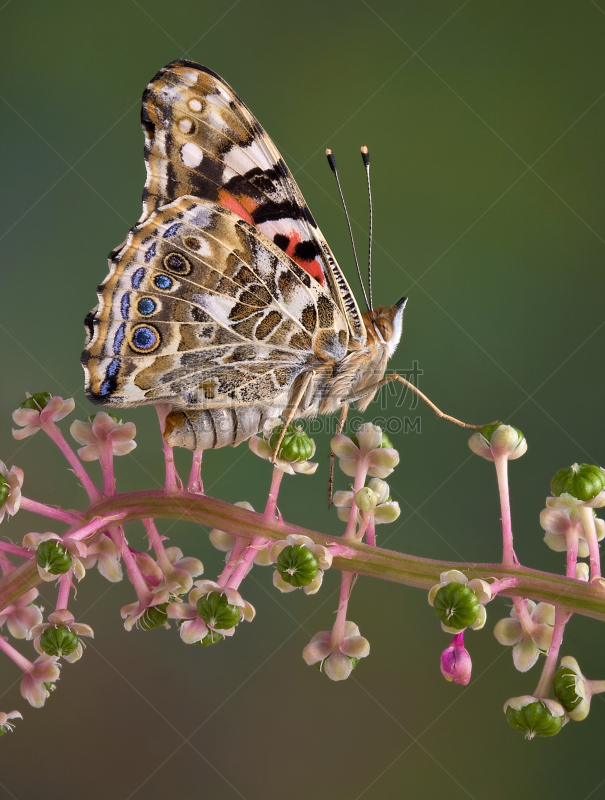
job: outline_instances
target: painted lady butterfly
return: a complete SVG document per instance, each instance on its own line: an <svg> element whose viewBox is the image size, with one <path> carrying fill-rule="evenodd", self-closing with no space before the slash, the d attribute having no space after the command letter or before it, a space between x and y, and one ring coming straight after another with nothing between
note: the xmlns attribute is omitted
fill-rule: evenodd
<svg viewBox="0 0 605 800"><path fill-rule="evenodd" d="M269 417L300 418L344 410L355 400L362 411L370 404L400 338L405 297L390 308L378 308L361 314L353 294L279 152L260 124L230 87L215 72L190 61L174 61L156 75L143 95L142 110L147 174L141 218L122 245L109 255L110 273L98 289L99 304L87 317L88 336L83 355L87 395L93 403L121 407L168 402L173 408L166 421L165 440L171 445L199 450L237 444L258 432Z"/></svg>

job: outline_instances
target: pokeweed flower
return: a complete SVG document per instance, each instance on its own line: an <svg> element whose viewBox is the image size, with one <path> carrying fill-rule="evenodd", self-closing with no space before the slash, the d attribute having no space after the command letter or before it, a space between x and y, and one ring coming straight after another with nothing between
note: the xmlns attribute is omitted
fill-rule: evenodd
<svg viewBox="0 0 605 800"><path fill-rule="evenodd" d="M83 565L86 570L91 569L96 565L101 575L111 582L117 582L121 581L123 577L119 554L113 542L107 534L102 534L97 537L93 543L87 546L86 557L81 559Z"/></svg>
<svg viewBox="0 0 605 800"><path fill-rule="evenodd" d="M569 467L558 471L551 481L551 492L556 497L568 495L583 505L594 508L605 507L605 470L595 465L581 464L576 463Z"/></svg>
<svg viewBox="0 0 605 800"><path fill-rule="evenodd" d="M18 440L26 438L34 434L45 425L57 422L65 417L75 409L75 402L72 397L66 400L58 396L52 396L48 393L39 393L32 395L28 393L25 400L12 414L13 421L22 429L12 429L13 437Z"/></svg>
<svg viewBox="0 0 605 800"><path fill-rule="evenodd" d="M452 681L460 685L466 685L470 682L472 669L472 661L470 655L464 645L464 631L460 631L451 641L450 644L441 654L440 666L443 677L448 681Z"/></svg>
<svg viewBox="0 0 605 800"><path fill-rule="evenodd" d="M24 477L23 471L19 468L14 466L9 470L4 462L0 461L0 522L2 522L6 514L10 516L14 516L20 508L21 500L21 488L23 483Z"/></svg>
<svg viewBox="0 0 605 800"><path fill-rule="evenodd" d="M329 569L332 564L333 557L328 548L313 542L308 536L290 534L286 539L275 542L269 552L271 562L277 564L273 576L273 585L283 593L291 592L298 588L302 588L305 594L315 594L321 586L325 570Z"/></svg>
<svg viewBox="0 0 605 800"><path fill-rule="evenodd" d="M204 566L199 559L192 557L185 557L181 549L175 546L164 548L165 558L162 562L161 567L165 580L169 583L178 583L179 587L178 594L183 594L188 592L191 588L193 584L193 578L203 574L204 570Z"/></svg>
<svg viewBox="0 0 605 800"><path fill-rule="evenodd" d="M501 644L508 646L513 646L513 661L516 669L522 672L528 671L537 661L540 653L546 654L551 646L555 620L555 606L545 603L536 603L531 600L521 600L526 606L527 614L517 615L517 609L514 605L508 618L501 619L494 628L494 635Z"/></svg>
<svg viewBox="0 0 605 800"><path fill-rule="evenodd" d="M274 464L278 469L289 474L312 474L317 470L318 464L309 460L314 454L316 449L314 440L310 439L300 425L290 425L277 454ZM263 459L271 461L283 424L282 420L278 418L271 418L265 422L263 429L263 438L254 435L249 441L250 450Z"/></svg>
<svg viewBox="0 0 605 800"><path fill-rule="evenodd" d="M378 478L372 478L362 490L355 495L355 503L361 511L366 511L359 504L357 496L365 490L377 499L372 510L374 524L383 524L395 521L401 514L399 503L391 499L389 487L385 481ZM348 522L350 509L353 502L354 494L352 490L338 491L334 493L333 504L337 509L338 517L344 522ZM374 503L372 498L370 504ZM359 500L364 501L365 497Z"/></svg>
<svg viewBox="0 0 605 800"><path fill-rule="evenodd" d="M235 632L235 627L241 620L252 621L255 615L254 607L242 598L238 591L229 587L222 587L213 580L195 581L195 588L190 592L187 603L180 601L170 603L167 608L167 613L170 618L179 620L180 635L182 640L188 644L200 643L205 644L214 644L224 636L232 636Z"/></svg>
<svg viewBox="0 0 605 800"><path fill-rule="evenodd" d="M484 426L471 436L468 443L471 450L476 454L488 460L493 461L497 458L505 456L507 460L513 460L522 456L527 451L527 443L521 431L512 426L499 423Z"/></svg>
<svg viewBox="0 0 605 800"><path fill-rule="evenodd" d="M37 708L42 707L50 694L50 690L56 688L51 685L58 680L60 676L60 665L57 657L43 654L34 663L28 662L29 667L23 667L24 671L24 676L21 683L21 695L25 699L33 706Z"/></svg>
<svg viewBox="0 0 605 800"><path fill-rule="evenodd" d="M348 678L360 659L369 655L370 647L368 640L361 636L358 626L350 621L346 621L344 627L344 635L341 640L335 639L332 632L324 631L317 633L303 651L303 658L308 665L318 664L320 670L326 674L332 680L337 681L344 680Z"/></svg>
<svg viewBox="0 0 605 800"><path fill-rule="evenodd" d="M9 631L14 638L21 639L29 638L28 635L31 628L41 623L43 618L41 608L32 603L38 597L38 590L33 588L12 602L11 604L0 611L0 628L6 623Z"/></svg>
<svg viewBox="0 0 605 800"><path fill-rule="evenodd" d="M227 561L237 541L238 537L227 532L216 529L212 529L209 534L209 538L212 545L218 550L226 553L226 559ZM254 561L256 565L267 566L272 563L268 547L263 547L257 551ZM239 501L234 504L235 506L249 510L254 511L253 506L246 501Z"/></svg>
<svg viewBox="0 0 605 800"><path fill-rule="evenodd" d="M510 725L515 729L524 734L526 739L530 740L537 736L544 737L556 735L567 722L569 718L563 707L559 702L545 698L540 698L528 695L508 699L504 706L504 711Z"/></svg>
<svg viewBox="0 0 605 800"><path fill-rule="evenodd" d="M567 655L561 659L560 669L556 671L553 677L553 686L555 695L572 720L581 721L585 719L590 710L591 699L593 695L605 692L605 681L588 680L582 673L576 659Z"/></svg>
<svg viewBox="0 0 605 800"><path fill-rule="evenodd" d="M358 463L364 459L367 466L367 474L373 477L383 479L392 473L399 462L399 455L383 432L381 428L370 423L363 423L358 429L354 439L348 437L343 434L336 435L331 442L331 450L339 459L340 468L347 476L355 477Z"/></svg>
<svg viewBox="0 0 605 800"><path fill-rule="evenodd" d="M85 636L94 637L94 632L89 625L82 623L76 623L72 614L66 609L60 609L51 613L48 618L48 622L36 625L30 632L28 638L33 640L34 646L38 653L51 656L62 657L68 662L73 663L81 658L84 646L79 637Z"/></svg>
<svg viewBox="0 0 605 800"><path fill-rule="evenodd" d="M107 446L111 447L111 453L116 456L128 455L137 446L134 440L136 433L136 426L131 422L125 423L114 415L103 412L100 412L89 417L87 421L76 420L71 425L70 432L75 441L84 446L77 450L81 460L89 462L101 459L100 448Z"/></svg>
<svg viewBox="0 0 605 800"><path fill-rule="evenodd" d="M26 535L23 540L23 547L29 550L35 550L39 576L46 582L54 581L60 575L65 573L73 567L74 574L78 581L84 577L85 569L81 559L86 556L87 548L82 542L66 537L62 539L56 534L48 532L42 534L33 532Z"/></svg>
<svg viewBox="0 0 605 800"><path fill-rule="evenodd" d="M540 524L545 532L544 541L549 548L557 552L565 552L568 547L569 538L572 534L578 537L578 556L583 558L589 556L589 549L579 507L584 503L566 493L559 496L546 498L546 508L540 512ZM595 526L598 542L605 537L605 521L595 517Z"/></svg>
<svg viewBox="0 0 605 800"><path fill-rule="evenodd" d="M23 719L22 715L17 711L13 711L11 712L0 712L0 736L7 732L12 732L14 725L8 721L11 719Z"/></svg>
<svg viewBox="0 0 605 800"><path fill-rule="evenodd" d="M590 574L590 569L588 564L584 562L576 563L576 579L588 582Z"/></svg>
<svg viewBox="0 0 605 800"><path fill-rule="evenodd" d="M432 587L428 595L429 605L433 606L445 632L457 634L466 627L470 627L474 630L479 630L484 626L486 619L485 604L491 600L492 593L489 583L481 579L474 579L470 581L463 573L457 570L450 570L440 574L440 582Z"/></svg>

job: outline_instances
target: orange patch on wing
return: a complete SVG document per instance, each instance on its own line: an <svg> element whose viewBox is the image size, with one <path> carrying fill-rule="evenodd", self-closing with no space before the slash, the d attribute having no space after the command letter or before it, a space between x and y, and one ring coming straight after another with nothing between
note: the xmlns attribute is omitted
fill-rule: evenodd
<svg viewBox="0 0 605 800"><path fill-rule="evenodd" d="M237 199L232 195L223 189L220 189L218 195L218 200L219 204L235 213L250 224L254 225L254 222L249 211L253 211L256 206L251 198L241 198L243 202L248 201L246 205L253 205L249 210Z"/></svg>
<svg viewBox="0 0 605 800"><path fill-rule="evenodd" d="M300 267L323 286L325 285L325 276L321 264L315 259L311 261L304 260L294 255L294 251L297 245L301 240L301 235L297 232L293 232L289 234L289 243L285 253Z"/></svg>

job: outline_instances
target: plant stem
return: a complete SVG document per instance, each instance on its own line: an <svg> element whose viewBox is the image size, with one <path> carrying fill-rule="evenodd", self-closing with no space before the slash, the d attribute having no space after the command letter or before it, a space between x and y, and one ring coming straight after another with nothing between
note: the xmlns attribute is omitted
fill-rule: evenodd
<svg viewBox="0 0 605 800"><path fill-rule="evenodd" d="M80 512L67 511L60 508L50 506L22 496L20 508L31 512L73 525L78 523L79 519L83 516Z"/></svg>
<svg viewBox="0 0 605 800"><path fill-rule="evenodd" d="M46 433L57 446L67 460L76 476L80 481L88 496L91 503L100 498L101 494L92 481L86 470L66 440L62 432L55 423L51 423L42 426L42 430Z"/></svg>
<svg viewBox="0 0 605 800"><path fill-rule="evenodd" d="M590 580L601 578L600 555L593 509L580 504L579 509L580 513L589 551L590 573Z"/></svg>
<svg viewBox="0 0 605 800"><path fill-rule="evenodd" d="M557 607L555 614L555 622L552 640L544 665L541 677L534 693L534 696L540 698L548 698L554 673L556 668L560 648L562 643L565 627L567 620L567 615L564 609Z"/></svg>
<svg viewBox="0 0 605 800"><path fill-rule="evenodd" d="M160 429L162 437L162 444L165 462L165 475L166 473L165 488L165 492L173 492L177 490L178 486L181 482L177 474L174 459L174 453L173 448L166 443L163 436L166 418L171 409L171 404L163 403L155 405L160 425Z"/></svg>
<svg viewBox="0 0 605 800"><path fill-rule="evenodd" d="M187 488L188 492L204 493L203 484L201 476L201 468L202 464L203 450L195 450L193 453L191 470Z"/></svg>
<svg viewBox="0 0 605 800"><path fill-rule="evenodd" d="M503 542L503 554L502 565L506 567L514 566L515 561L513 547L513 540L508 481L508 458L504 455L494 456L494 460L497 476L500 500Z"/></svg>

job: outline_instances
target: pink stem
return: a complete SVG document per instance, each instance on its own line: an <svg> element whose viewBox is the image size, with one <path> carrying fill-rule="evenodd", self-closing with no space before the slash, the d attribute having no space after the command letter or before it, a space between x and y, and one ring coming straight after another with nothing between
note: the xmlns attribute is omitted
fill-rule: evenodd
<svg viewBox="0 0 605 800"><path fill-rule="evenodd" d="M35 552L26 549L10 543L0 542L0 550L15 555L25 558L35 558Z"/></svg>
<svg viewBox="0 0 605 800"><path fill-rule="evenodd" d="M201 468L202 464L203 450L195 450L193 453L191 470L187 488L187 491L203 494L204 493L203 484L201 476Z"/></svg>
<svg viewBox="0 0 605 800"><path fill-rule="evenodd" d="M0 571L2 572L2 576L5 577L11 573L16 568L14 564L5 556L2 550L0 550Z"/></svg>
<svg viewBox="0 0 605 800"><path fill-rule="evenodd" d="M515 596L513 600L517 618L520 621L524 631L530 635L533 631L535 627L535 623L532 620L527 605L527 600L521 597Z"/></svg>
<svg viewBox="0 0 605 800"><path fill-rule="evenodd" d="M174 459L174 453L173 448L168 445L164 440L165 422L167 416L170 412L172 405L165 403L155 405L158 416L162 437L162 443L165 462L165 472L166 476L165 491L169 492L173 492L177 490L179 484L183 485L176 471Z"/></svg>
<svg viewBox="0 0 605 800"><path fill-rule="evenodd" d="M579 536L575 527L573 527L571 531L567 534L567 563L566 576L572 578L576 578L576 571L578 550Z"/></svg>
<svg viewBox="0 0 605 800"><path fill-rule="evenodd" d="M83 516L80 512L68 511L56 507L52 507L34 500L22 496L20 508L31 512L70 524L76 524Z"/></svg>
<svg viewBox="0 0 605 800"><path fill-rule="evenodd" d="M376 547L376 537L375 528L374 517L373 513L370 513L370 517L367 524L366 535L366 541L368 545Z"/></svg>
<svg viewBox="0 0 605 800"><path fill-rule="evenodd" d="M118 512L111 514L106 514L95 518L84 525L67 534L63 537L78 541L85 539L100 530L108 526L110 523L118 521L126 516L126 512Z"/></svg>
<svg viewBox="0 0 605 800"><path fill-rule="evenodd" d="M237 539L226 564L221 574L217 580L218 586L225 587L228 583L230 578L237 564L238 564L248 545L248 541L242 538L237 538Z"/></svg>
<svg viewBox="0 0 605 800"><path fill-rule="evenodd" d="M514 587L518 582L516 578L506 578L497 580L490 584L490 587L492 595L492 600L500 591L505 591L509 589Z"/></svg>
<svg viewBox="0 0 605 800"><path fill-rule="evenodd" d="M47 434L60 450L69 463L74 473L80 481L88 496L91 503L101 498L101 494L92 481L86 470L69 445L60 429L53 423L42 425L42 429Z"/></svg>
<svg viewBox="0 0 605 800"><path fill-rule="evenodd" d="M6 641L4 637L0 636L0 651L4 652L24 673L29 673L33 666L33 664Z"/></svg>
<svg viewBox="0 0 605 800"><path fill-rule="evenodd" d="M579 508L583 527L589 550L590 574L591 581L601 577L600 555L593 509L580 505Z"/></svg>
<svg viewBox="0 0 605 800"><path fill-rule="evenodd" d="M99 457L103 478L103 491L106 496L114 496L116 493L116 486L113 463L113 449L111 443L106 441L98 443Z"/></svg>
<svg viewBox="0 0 605 800"><path fill-rule="evenodd" d="M56 610L60 610L67 609L70 591L72 587L72 583L73 569L71 569L59 579L59 591L57 599Z"/></svg>
<svg viewBox="0 0 605 800"><path fill-rule="evenodd" d="M333 627L331 640L332 648L337 648L343 642L345 633L345 627L348 604L351 591L351 586L353 578L353 574L348 572L342 572L340 596L338 609L336 619Z"/></svg>
<svg viewBox="0 0 605 800"><path fill-rule="evenodd" d="M542 673L537 687L533 696L540 698L548 698L552 682L558 659L559 652L562 642L568 614L557 606L555 614L555 623L551 645L547 654Z"/></svg>
<svg viewBox="0 0 605 800"><path fill-rule="evenodd" d="M284 472L276 467L273 467L272 479L267 502L263 516L263 518L268 520L275 518L278 496L280 487L284 474Z"/></svg>
<svg viewBox="0 0 605 800"><path fill-rule="evenodd" d="M108 529L111 538L122 557L124 561L129 578L135 589L139 603L146 604L151 600L152 595L131 551L128 545L121 527L113 526Z"/></svg>
<svg viewBox="0 0 605 800"><path fill-rule="evenodd" d="M368 466L365 458L360 458L358 462L354 482L352 503L346 530L342 538L347 539L356 538L355 534L357 523L358 508L355 503L355 494L364 486L367 473Z"/></svg>
<svg viewBox="0 0 605 800"><path fill-rule="evenodd" d="M514 565L515 559L513 548L513 540L509 493L508 480L508 458L504 455L494 456L500 499L503 542L503 554L502 565L506 567L510 567Z"/></svg>
<svg viewBox="0 0 605 800"><path fill-rule="evenodd" d="M147 533L148 538L156 556L158 564L164 573L171 569L172 565L166 553L162 538L159 533L153 519L144 519L143 523Z"/></svg>

